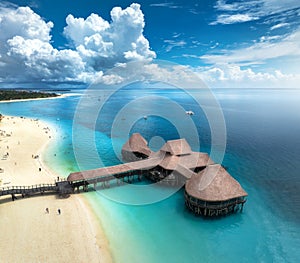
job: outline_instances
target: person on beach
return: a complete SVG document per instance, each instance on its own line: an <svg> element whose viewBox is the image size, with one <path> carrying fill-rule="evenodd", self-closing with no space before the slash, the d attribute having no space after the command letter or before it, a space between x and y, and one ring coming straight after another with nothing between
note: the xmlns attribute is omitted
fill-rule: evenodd
<svg viewBox="0 0 300 263"><path fill-rule="evenodd" d="M59 208L58 210L58 215L62 214L61 213L61 210Z"/></svg>
<svg viewBox="0 0 300 263"><path fill-rule="evenodd" d="M49 214L49 210L50 209L46 208L46 213Z"/></svg>

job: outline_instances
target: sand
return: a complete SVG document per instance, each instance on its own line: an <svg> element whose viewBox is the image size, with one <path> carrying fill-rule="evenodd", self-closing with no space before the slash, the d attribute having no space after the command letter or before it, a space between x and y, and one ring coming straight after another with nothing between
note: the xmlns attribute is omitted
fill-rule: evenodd
<svg viewBox="0 0 300 263"><path fill-rule="evenodd" d="M64 200L55 195L36 196L28 198L19 198L12 203L10 196L0 197L0 262L111 262L108 243L101 228L100 224L82 194L74 194ZM0 171L0 188L18 185L33 185L43 183L54 183L58 175L42 163L42 154L47 145L54 139L55 133L54 129L45 123L37 120L13 117L5 117L0 123ZM58 214L57 210L61 208L61 215ZM49 208L49 214L44 210Z"/></svg>

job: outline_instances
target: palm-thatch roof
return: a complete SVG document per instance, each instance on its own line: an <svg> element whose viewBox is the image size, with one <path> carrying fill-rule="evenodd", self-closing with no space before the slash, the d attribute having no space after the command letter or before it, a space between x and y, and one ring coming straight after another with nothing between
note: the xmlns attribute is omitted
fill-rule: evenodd
<svg viewBox="0 0 300 263"><path fill-rule="evenodd" d="M147 141L138 133L134 133L124 145L122 149L122 151L131 152L136 152L146 154L144 155L148 156L153 152L149 149Z"/></svg>
<svg viewBox="0 0 300 263"><path fill-rule="evenodd" d="M207 153L197 152L191 152L190 154L182 155L176 156L178 155L172 155L168 152L159 151L160 154L151 155L154 157L159 155L162 160L158 165L167 170L176 170L178 165L180 165L192 170L198 167L206 167L207 165L214 164L214 162L212 161Z"/></svg>
<svg viewBox="0 0 300 263"><path fill-rule="evenodd" d="M208 166L203 170L197 174L191 177L191 179L187 181L185 187L186 191L189 195L201 200L208 201L224 201L229 200L235 198L247 196L247 194L236 180L219 164L216 164Z"/></svg>
<svg viewBox="0 0 300 263"><path fill-rule="evenodd" d="M181 155L190 154L192 151L190 147L190 146L185 139L177 139L179 140L175 140L167 141L163 147L162 146L161 151L167 152L171 154L172 155Z"/></svg>

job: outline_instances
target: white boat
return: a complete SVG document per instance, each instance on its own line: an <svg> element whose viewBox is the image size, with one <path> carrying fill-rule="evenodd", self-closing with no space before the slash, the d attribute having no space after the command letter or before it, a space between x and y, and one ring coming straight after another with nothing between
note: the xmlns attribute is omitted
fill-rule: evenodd
<svg viewBox="0 0 300 263"><path fill-rule="evenodd" d="M194 112L190 110L185 112L187 113L185 114L190 115L194 115Z"/></svg>

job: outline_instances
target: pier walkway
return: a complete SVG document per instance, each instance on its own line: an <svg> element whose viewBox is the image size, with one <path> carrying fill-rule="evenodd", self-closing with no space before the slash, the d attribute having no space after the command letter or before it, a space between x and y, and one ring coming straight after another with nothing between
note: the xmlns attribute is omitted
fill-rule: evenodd
<svg viewBox="0 0 300 263"><path fill-rule="evenodd" d="M58 193L59 188L57 184L38 184L40 185L24 186L16 186L6 187L0 188L0 196L10 195L12 196L12 200L16 199L15 195L18 194L22 195L22 197L37 194L42 194L50 192Z"/></svg>

